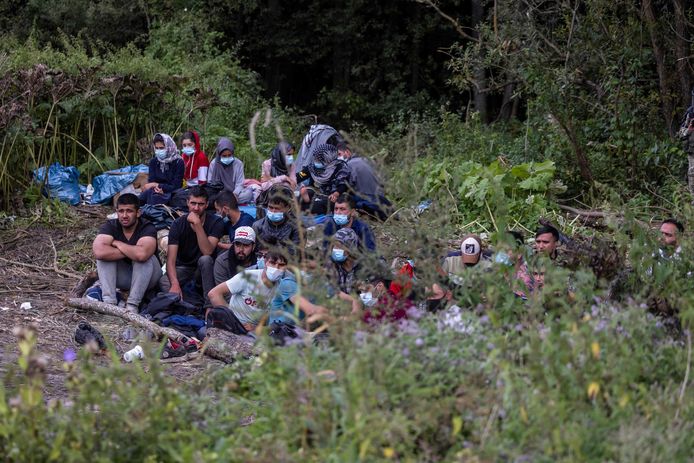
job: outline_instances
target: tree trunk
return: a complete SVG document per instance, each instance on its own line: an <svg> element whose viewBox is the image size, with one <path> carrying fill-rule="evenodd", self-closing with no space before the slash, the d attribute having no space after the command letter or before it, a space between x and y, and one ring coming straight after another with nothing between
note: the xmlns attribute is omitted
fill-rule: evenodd
<svg viewBox="0 0 694 463"><path fill-rule="evenodd" d="M513 106L515 102L512 100L515 87L513 83L509 83L504 86L504 90L502 102L500 111L498 119L507 122L511 119L512 112Z"/></svg>
<svg viewBox="0 0 694 463"><path fill-rule="evenodd" d="M665 64L665 54L658 33L658 29L657 22L653 8L652 0L642 0L642 11L643 19L646 24L650 37L659 80L659 85L661 108L666 126L671 137L675 135L673 124L673 108L667 82L667 70Z"/></svg>
<svg viewBox="0 0 694 463"><path fill-rule="evenodd" d="M676 36L675 37L675 45L676 65L680 86L680 106L687 107L691 104L690 96L691 84L691 75L692 69L689 62L689 46L687 41L689 37L688 24L686 16L685 0L673 0Z"/></svg>
<svg viewBox="0 0 694 463"><path fill-rule="evenodd" d="M568 137L575 155L581 176L587 183L592 183L593 179L592 172L589 161L577 136L572 122L569 116L566 121L564 121L554 113L552 115L557 121L562 129Z"/></svg>
<svg viewBox="0 0 694 463"><path fill-rule="evenodd" d="M473 26L476 30L474 35L478 41L477 46L479 50L478 56L473 73L474 79L473 98L475 109L479 114L482 122L488 122L487 93L487 83L486 70L483 64L483 47L481 41L481 35L476 31L481 26L484 18L484 8L482 0L472 0L472 20Z"/></svg>
<svg viewBox="0 0 694 463"><path fill-rule="evenodd" d="M146 329L160 338L166 337L177 342L185 342L188 338L183 334L173 329L160 326L139 315L114 305L94 300L83 298L69 298L67 301L70 306L80 309L121 318L136 326ZM249 357L258 353L253 344L245 338L217 329L210 329L203 345L202 351L210 357L230 363L237 357Z"/></svg>

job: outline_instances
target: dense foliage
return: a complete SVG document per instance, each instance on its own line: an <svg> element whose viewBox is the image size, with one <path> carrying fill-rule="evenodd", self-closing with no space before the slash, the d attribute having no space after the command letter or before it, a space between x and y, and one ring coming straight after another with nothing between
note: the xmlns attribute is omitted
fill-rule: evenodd
<svg viewBox="0 0 694 463"><path fill-rule="evenodd" d="M170 378L155 357L159 346L149 345L144 364L122 364L113 356L111 366L102 367L84 350L76 363L66 356L68 397L44 403L41 391L45 366L31 330L18 331L21 356L16 371L9 371L0 390L0 447L8 461L390 461L506 460L511 461L684 461L693 446L691 424L694 415L694 392L688 387L691 347L689 333L679 336L646 311L644 283L650 281L666 294L677 294L679 307L692 307L694 296L686 274L692 263L658 264L648 251L654 244L645 234L632 239L618 233L618 241L631 244L635 282L629 283L633 297L622 302L607 302L596 292L593 274L547 267L545 290L523 303L508 290L504 268L472 274L456 299L461 308L435 314L413 311L407 323L369 328L358 320L332 321L328 343L278 348L265 343L263 355L209 371L182 384ZM322 281L302 289L321 298ZM572 281L573 297L565 298L567 278ZM683 309L683 319L690 320L694 312Z"/></svg>

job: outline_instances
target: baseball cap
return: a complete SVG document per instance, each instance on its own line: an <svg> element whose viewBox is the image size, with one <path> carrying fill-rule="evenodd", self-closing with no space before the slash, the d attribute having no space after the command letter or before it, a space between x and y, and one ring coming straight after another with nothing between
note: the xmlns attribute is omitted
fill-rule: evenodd
<svg viewBox="0 0 694 463"><path fill-rule="evenodd" d="M464 239L461 245L462 259L464 263L476 263L478 262L481 251L480 239L476 235L471 235Z"/></svg>
<svg viewBox="0 0 694 463"><path fill-rule="evenodd" d="M252 227L247 226L243 226L236 229L233 242L238 242L244 244L254 244L256 241L256 235Z"/></svg>

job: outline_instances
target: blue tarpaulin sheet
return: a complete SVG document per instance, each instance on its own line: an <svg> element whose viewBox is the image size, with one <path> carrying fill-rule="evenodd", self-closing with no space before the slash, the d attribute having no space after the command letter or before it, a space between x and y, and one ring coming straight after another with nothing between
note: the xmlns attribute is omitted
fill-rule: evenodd
<svg viewBox="0 0 694 463"><path fill-rule="evenodd" d="M128 185L134 181L138 173L144 172L148 172L148 166L142 164L135 166L128 166L118 169L106 172L92 179L94 191L91 199L90 204L106 204L119 192Z"/></svg>
<svg viewBox="0 0 694 463"><path fill-rule="evenodd" d="M43 182L46 175L46 171L48 171L47 179L45 181L42 193L47 196L53 198L57 198L61 201L74 205L79 204L80 200L79 172L77 168L73 166L65 167L56 162L48 167L40 167L33 171L34 180L39 183Z"/></svg>

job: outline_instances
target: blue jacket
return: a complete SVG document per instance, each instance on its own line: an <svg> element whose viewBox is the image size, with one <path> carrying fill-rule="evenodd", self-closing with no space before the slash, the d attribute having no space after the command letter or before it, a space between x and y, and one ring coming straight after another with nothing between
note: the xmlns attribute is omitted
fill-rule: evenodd
<svg viewBox="0 0 694 463"><path fill-rule="evenodd" d="M376 242L373 233L368 224L358 219L354 218L351 227L354 231L359 239L359 245L360 251L368 250L373 253L376 249ZM332 218L326 222L324 229L324 236L327 238L333 236L341 227L336 224ZM327 249L329 240L325 239L323 245Z"/></svg>

